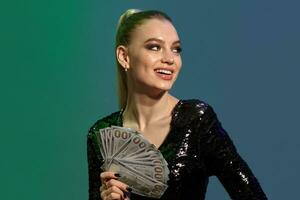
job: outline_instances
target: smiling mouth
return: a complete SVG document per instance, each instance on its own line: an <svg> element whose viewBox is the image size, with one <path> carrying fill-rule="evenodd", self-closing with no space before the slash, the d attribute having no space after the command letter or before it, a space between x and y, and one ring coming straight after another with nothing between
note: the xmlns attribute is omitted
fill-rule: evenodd
<svg viewBox="0 0 300 200"><path fill-rule="evenodd" d="M164 69L157 69L154 71L160 74L168 75L172 75L173 73L173 71Z"/></svg>

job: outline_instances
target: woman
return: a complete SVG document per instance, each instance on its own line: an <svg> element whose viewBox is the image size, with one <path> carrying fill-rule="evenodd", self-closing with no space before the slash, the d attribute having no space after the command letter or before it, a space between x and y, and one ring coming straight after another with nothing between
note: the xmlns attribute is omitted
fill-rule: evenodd
<svg viewBox="0 0 300 200"><path fill-rule="evenodd" d="M91 128L88 135L88 142L89 200L128 199L136 200L151 199L130 193L131 189L125 183L118 181L118 177L123 175L112 172L103 172L99 170L103 160L93 145L92 136L97 130L113 125L128 127L136 130L159 149L166 160L170 170L168 188L161 198L171 200L182 199L204 199L209 176L216 175L232 198L242 200L267 199L258 182L247 165L237 152L231 140L219 121L211 106L201 100L180 100L173 96L169 92L181 69L180 40L170 18L164 13L157 11L144 11L128 10L121 17L118 25L116 39L116 57L118 70L120 110L96 122Z"/></svg>

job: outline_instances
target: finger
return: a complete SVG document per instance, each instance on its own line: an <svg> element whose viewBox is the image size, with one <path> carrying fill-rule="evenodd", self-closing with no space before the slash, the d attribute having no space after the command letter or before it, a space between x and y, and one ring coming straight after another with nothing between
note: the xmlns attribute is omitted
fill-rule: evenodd
<svg viewBox="0 0 300 200"><path fill-rule="evenodd" d="M100 193L102 193L105 189L106 191L106 187L103 183L99 188Z"/></svg>
<svg viewBox="0 0 300 200"><path fill-rule="evenodd" d="M119 173L118 173L107 171L108 172L104 172L100 173L100 178L102 182L103 180L103 182L107 180L108 179L118 179L116 178L120 177Z"/></svg>
<svg viewBox="0 0 300 200"><path fill-rule="evenodd" d="M107 191L103 192L104 193L106 194L102 194L101 193L101 198L105 200L118 200L116 199L120 200L123 200L124 199L120 194L116 193L108 193L107 195L105 192Z"/></svg>
<svg viewBox="0 0 300 200"><path fill-rule="evenodd" d="M117 193L121 195L122 196L124 196L123 192L119 187L115 186L111 186L108 190L112 193Z"/></svg>
<svg viewBox="0 0 300 200"><path fill-rule="evenodd" d="M103 196L107 196L112 193L115 193L120 195L123 199L125 198L125 194L124 193L121 189L116 186L111 186L111 187L104 191L103 192Z"/></svg>
<svg viewBox="0 0 300 200"><path fill-rule="evenodd" d="M126 184L122 182L115 179L111 179L107 181L106 184L107 188L109 188L113 186L116 186L120 189L124 191L132 192L131 191L132 189Z"/></svg>

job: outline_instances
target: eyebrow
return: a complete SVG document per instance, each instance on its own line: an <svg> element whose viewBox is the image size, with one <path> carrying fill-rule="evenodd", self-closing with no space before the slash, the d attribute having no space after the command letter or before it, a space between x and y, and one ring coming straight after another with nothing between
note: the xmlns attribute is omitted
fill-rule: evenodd
<svg viewBox="0 0 300 200"><path fill-rule="evenodd" d="M160 43L164 43L166 42L162 40L157 38L150 38L146 40L145 43L152 41L155 41ZM179 43L180 45L180 40L176 40L176 41L172 43L175 44Z"/></svg>

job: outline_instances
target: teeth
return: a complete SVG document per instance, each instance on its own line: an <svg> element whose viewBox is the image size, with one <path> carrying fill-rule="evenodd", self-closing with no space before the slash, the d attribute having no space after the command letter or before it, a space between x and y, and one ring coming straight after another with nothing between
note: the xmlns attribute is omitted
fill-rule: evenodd
<svg viewBox="0 0 300 200"><path fill-rule="evenodd" d="M171 71L162 69L158 69L157 71L156 69L156 72L170 75L173 73Z"/></svg>

